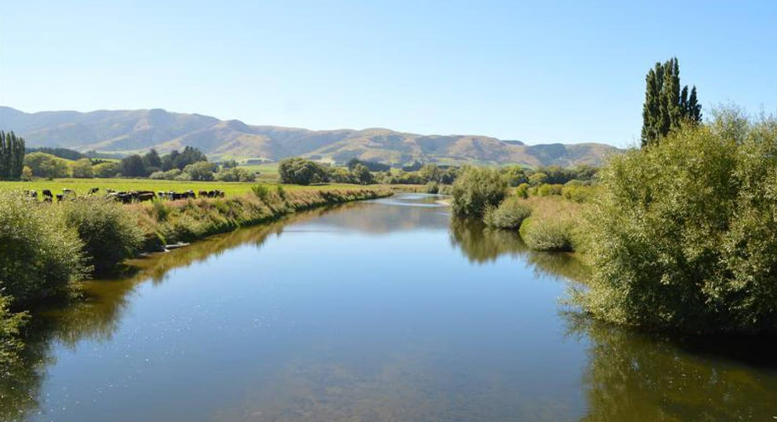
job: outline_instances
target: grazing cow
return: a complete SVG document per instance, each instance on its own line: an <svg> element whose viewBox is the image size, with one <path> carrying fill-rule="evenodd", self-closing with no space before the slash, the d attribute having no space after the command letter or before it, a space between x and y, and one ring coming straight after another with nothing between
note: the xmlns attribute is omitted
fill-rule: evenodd
<svg viewBox="0 0 777 422"><path fill-rule="evenodd" d="M135 192L134 195L135 199L139 202L151 201L152 200L156 198L156 194L154 192L148 191L141 191L139 192Z"/></svg>
<svg viewBox="0 0 777 422"><path fill-rule="evenodd" d="M200 198L208 196L208 191L204 191L200 190L198 194Z"/></svg>
<svg viewBox="0 0 777 422"><path fill-rule="evenodd" d="M51 191L47 189L46 189L42 191L42 194L44 198L48 198L49 200L53 199L53 195Z"/></svg>
<svg viewBox="0 0 777 422"><path fill-rule="evenodd" d="M29 193L30 197L31 197L35 199L39 198L38 197L38 195L37 191L33 190L32 189Z"/></svg>
<svg viewBox="0 0 777 422"><path fill-rule="evenodd" d="M92 196L92 195L97 193L99 191L99 187L94 187L96 188L91 188L88 193L88 196Z"/></svg>
<svg viewBox="0 0 777 422"><path fill-rule="evenodd" d="M61 202L64 198L64 194L56 194L56 196L57 202Z"/></svg>

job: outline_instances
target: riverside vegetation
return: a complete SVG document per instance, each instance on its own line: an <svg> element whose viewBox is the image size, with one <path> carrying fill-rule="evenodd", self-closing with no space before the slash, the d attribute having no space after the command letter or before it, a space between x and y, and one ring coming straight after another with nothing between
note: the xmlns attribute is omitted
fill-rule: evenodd
<svg viewBox="0 0 777 422"><path fill-rule="evenodd" d="M465 218L479 218L492 227L518 231L528 247L535 250L579 252L590 268L590 276L572 292L573 302L585 312L602 320L650 329L699 333L715 332L728 333L775 334L777 330L777 119L763 116L754 121L735 108L723 108L708 124L685 123L645 146L611 158L591 185L574 180L563 185L523 185L511 191L492 169L467 168L452 188L454 213Z"/></svg>
<svg viewBox="0 0 777 422"><path fill-rule="evenodd" d="M82 198L57 204L40 204L18 191L0 191L0 359L0 365L8 363L23 344L19 339L20 330L29 316L28 310L49 301L72 298L78 294L80 282L94 273L103 274L117 271L124 260L139 253L161 250L165 244L198 239L213 234L229 231L239 227L271 221L289 213L321 206L388 196L391 190L362 188L289 190L257 185L253 194L222 199L204 199L124 205L98 198Z"/></svg>

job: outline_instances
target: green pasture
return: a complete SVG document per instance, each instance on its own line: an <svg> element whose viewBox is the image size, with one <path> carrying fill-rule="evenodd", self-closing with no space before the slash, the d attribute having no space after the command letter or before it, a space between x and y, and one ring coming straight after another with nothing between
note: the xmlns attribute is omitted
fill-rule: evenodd
<svg viewBox="0 0 777 422"><path fill-rule="evenodd" d="M51 190L53 194L62 193L62 189L71 189L78 195L85 195L92 188L99 188L101 193L105 193L106 188L118 191L150 190L155 192L160 191L173 191L180 192L190 190L197 192L201 190L223 190L227 196L243 195L251 192L251 186L259 184L270 185L280 185L279 183L262 180L255 182L227 182L211 181L207 182L187 181L178 181L143 179L121 179L111 178L103 179L99 178L83 179L64 178L51 180L42 179L31 181L0 181L0 190L35 190L40 192L45 189ZM288 190L353 188L357 185L337 184L326 184L311 186L289 185L281 185Z"/></svg>

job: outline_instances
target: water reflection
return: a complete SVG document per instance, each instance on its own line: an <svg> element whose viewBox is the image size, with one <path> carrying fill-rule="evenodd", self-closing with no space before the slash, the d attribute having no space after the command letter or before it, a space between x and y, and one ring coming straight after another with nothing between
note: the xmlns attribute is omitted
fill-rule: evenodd
<svg viewBox="0 0 777 422"><path fill-rule="evenodd" d="M280 237L287 224L300 223L321 217L327 214L359 206L358 204L349 203L309 211L281 219L273 223L214 236L186 247L129 261L130 270L135 274L125 278L87 281L84 285L84 299L56 309L36 313L25 333L25 348L18 361L0 375L0 422L24 420L25 416L38 409L40 390L44 381L47 367L57 362L52 350L55 344L73 350L79 342L87 340L99 342L109 342L118 327L123 313L131 299L136 286L143 282L162 283L172 269L188 267L194 263L216 258L226 251L250 243L258 248L271 236Z"/></svg>
<svg viewBox="0 0 777 422"><path fill-rule="evenodd" d="M693 339L669 339L625 330L571 313L566 315L570 334L588 340L589 363L583 377L588 411L582 421L632 421L636 422L671 421L764 421L777 419L777 373L774 368L777 347L763 339L718 339L704 345ZM731 352L738 352L742 352L734 358Z"/></svg>

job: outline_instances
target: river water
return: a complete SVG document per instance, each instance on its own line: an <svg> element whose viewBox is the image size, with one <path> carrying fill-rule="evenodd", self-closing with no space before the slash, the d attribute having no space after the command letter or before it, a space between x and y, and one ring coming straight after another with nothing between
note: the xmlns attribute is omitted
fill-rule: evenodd
<svg viewBox="0 0 777 422"><path fill-rule="evenodd" d="M131 262L138 273L125 279L93 281L86 286L87 301L36 317L23 363L0 378L0 419L10 421L71 421L75 422L170 421L402 421L777 421L777 361L773 347L729 341L695 342L644 335L587 320L562 303L568 288L585 280L586 271L573 255L529 252L514 233L485 230L477 225L451 221L449 210L429 195L403 195L309 212L272 224L214 237L182 249Z"/></svg>

